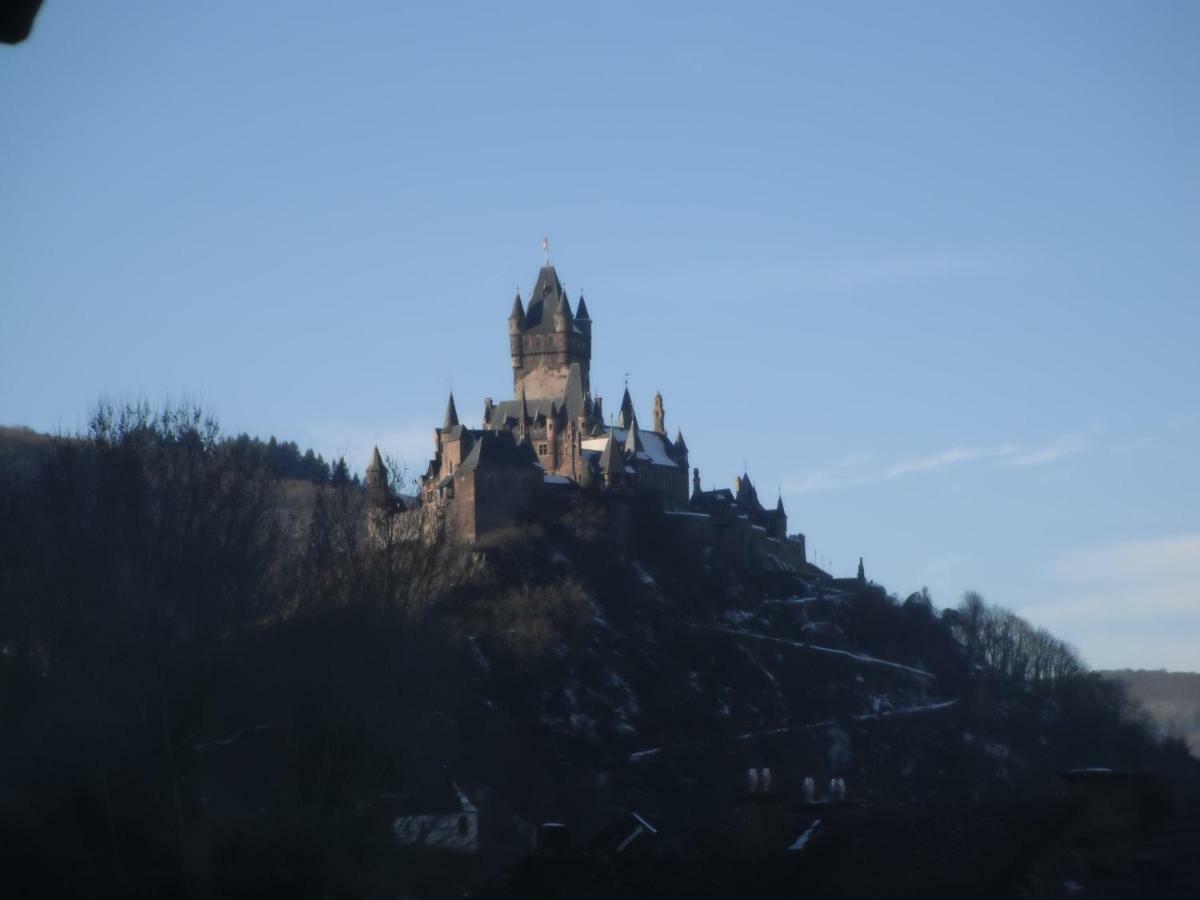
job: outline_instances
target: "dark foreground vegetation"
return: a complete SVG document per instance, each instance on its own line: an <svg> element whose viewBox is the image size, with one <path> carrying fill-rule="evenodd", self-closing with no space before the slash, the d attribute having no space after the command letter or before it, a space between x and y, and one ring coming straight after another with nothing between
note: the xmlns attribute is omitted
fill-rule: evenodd
<svg viewBox="0 0 1200 900"><path fill-rule="evenodd" d="M631 809L653 818L663 836L664 865L693 873L730 856L746 768L770 766L780 787L798 796L804 776L844 777L857 808L887 811L901 831L912 821L958 822L980 810L1025 809L1057 795L1063 768L1096 766L1161 772L1174 798L1196 791L1196 766L1181 741L1153 735L1117 683L1089 672L1067 645L973 595L939 615L924 593L901 602L877 587L760 575L684 555L647 510L630 554L618 554L604 538L603 507L588 502L553 529L529 526L468 554L442 538L436 524L395 507L374 511L347 470L287 444L221 437L215 423L195 410L99 409L85 435L22 443L20 464L5 465L0 498L0 840L5 883L18 896L457 896L523 859L539 822L564 821L583 840ZM480 853L468 855L397 847L390 834L389 802L453 777L480 810ZM861 860L896 852L879 822L880 835L851 851Z"/></svg>

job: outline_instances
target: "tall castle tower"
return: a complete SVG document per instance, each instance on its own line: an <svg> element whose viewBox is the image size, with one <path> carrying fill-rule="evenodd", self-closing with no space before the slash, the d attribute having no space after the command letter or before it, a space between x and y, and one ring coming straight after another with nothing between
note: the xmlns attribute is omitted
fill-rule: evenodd
<svg viewBox="0 0 1200 900"><path fill-rule="evenodd" d="M542 267L527 307L523 306L520 294L516 296L509 319L510 351L513 373L514 396L524 395L529 400L564 397L572 364L578 364L584 394L590 393L591 320L582 294L576 311L572 313L568 299L554 268L548 264Z"/></svg>

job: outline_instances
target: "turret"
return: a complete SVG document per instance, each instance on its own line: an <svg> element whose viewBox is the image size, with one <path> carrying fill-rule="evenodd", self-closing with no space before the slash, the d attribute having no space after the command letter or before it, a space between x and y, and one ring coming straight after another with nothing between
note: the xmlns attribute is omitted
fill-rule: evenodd
<svg viewBox="0 0 1200 900"><path fill-rule="evenodd" d="M700 471L697 467L693 469L693 496L699 495L702 491Z"/></svg>
<svg viewBox="0 0 1200 900"><path fill-rule="evenodd" d="M628 429L631 425L634 419L634 410L632 400L627 386L626 386L617 418L616 423L617 428Z"/></svg>
<svg viewBox="0 0 1200 900"><path fill-rule="evenodd" d="M666 432L665 425L665 412L661 392L656 392L654 402L653 412L654 420L654 431L665 436Z"/></svg>
<svg viewBox="0 0 1200 900"><path fill-rule="evenodd" d="M514 380L517 372L522 368L524 361L524 356L521 336L526 324L526 316L519 290L514 299L508 322L510 341L510 351L511 363L514 370Z"/></svg>
<svg viewBox="0 0 1200 900"><path fill-rule="evenodd" d="M685 471L688 467L688 460L689 452L681 430L677 430L677 435L673 445L675 460Z"/></svg>
<svg viewBox="0 0 1200 900"><path fill-rule="evenodd" d="M610 431L598 464L605 487L616 487L622 485L626 476L624 455L616 443L613 435Z"/></svg>
<svg viewBox="0 0 1200 900"><path fill-rule="evenodd" d="M862 557L860 557L857 572L857 581L861 584L865 584L866 582L865 570Z"/></svg>
<svg viewBox="0 0 1200 900"><path fill-rule="evenodd" d="M585 357L590 359L591 353L591 341L592 333L591 328L592 324L589 312L582 293L581 292L575 315L575 325L583 337L584 341L584 353Z"/></svg>
<svg viewBox="0 0 1200 900"><path fill-rule="evenodd" d="M386 498L388 491L388 477L386 468L377 446L373 450L371 460L366 469L366 478L365 485L368 499L377 502Z"/></svg>
<svg viewBox="0 0 1200 900"><path fill-rule="evenodd" d="M509 318L509 335L518 333L523 329L525 322L525 312L519 290L518 290L515 296L512 309Z"/></svg>
<svg viewBox="0 0 1200 900"><path fill-rule="evenodd" d="M459 421L453 395L451 391L449 398L443 425L443 431L449 431L454 427L459 425Z"/></svg>
<svg viewBox="0 0 1200 900"><path fill-rule="evenodd" d="M644 446L641 439L636 419L635 417L630 424L628 429L624 447L626 454L631 457L636 453L644 451Z"/></svg>

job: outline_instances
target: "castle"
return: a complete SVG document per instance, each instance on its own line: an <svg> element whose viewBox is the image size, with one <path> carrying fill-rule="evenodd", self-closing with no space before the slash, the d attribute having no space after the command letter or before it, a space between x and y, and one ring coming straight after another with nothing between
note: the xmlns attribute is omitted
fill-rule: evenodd
<svg viewBox="0 0 1200 900"><path fill-rule="evenodd" d="M655 396L651 423L640 423L627 386L613 420L606 422L601 397L593 395L590 376L593 319L581 294L574 311L554 267L547 262L540 270L527 304L517 292L507 321L514 397L498 402L485 398L481 429L462 425L451 393L442 426L434 431L435 453L420 481L419 504L442 513L453 534L468 542L521 521L550 517L570 506L572 497L586 492L618 505L636 501L654 505L683 529L708 531L700 539L736 534L740 546L761 537L777 543L776 553L804 561L803 535L788 538L786 513L780 497L773 508L764 507L747 473L737 479L734 490L701 490L699 469L692 469L689 488L689 449L679 429L672 440L667 431L662 395ZM377 449L367 470L368 492L386 492L386 473Z"/></svg>

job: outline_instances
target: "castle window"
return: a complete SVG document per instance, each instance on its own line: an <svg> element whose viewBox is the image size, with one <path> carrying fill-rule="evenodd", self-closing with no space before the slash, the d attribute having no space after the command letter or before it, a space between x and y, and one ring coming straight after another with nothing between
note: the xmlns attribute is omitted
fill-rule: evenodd
<svg viewBox="0 0 1200 900"><path fill-rule="evenodd" d="M548 454L548 446L545 442L537 444L537 451L540 456L544 456Z"/></svg>

